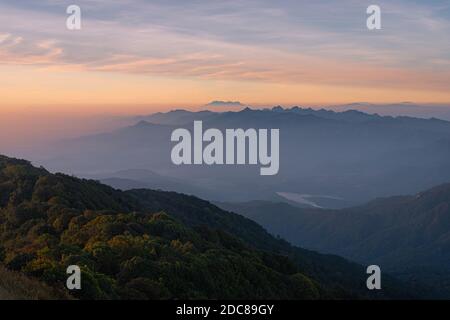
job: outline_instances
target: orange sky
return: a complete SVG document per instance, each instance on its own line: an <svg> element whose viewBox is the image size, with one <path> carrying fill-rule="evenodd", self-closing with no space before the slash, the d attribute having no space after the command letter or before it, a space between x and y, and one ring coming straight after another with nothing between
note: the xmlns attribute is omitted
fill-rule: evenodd
<svg viewBox="0 0 450 320"><path fill-rule="evenodd" d="M255 106L286 105L325 105L357 102L388 103L407 101L418 103L450 103L450 43L447 38L450 31L449 6L443 1L419 4L401 0L393 0L382 4L383 30L370 31L365 27L366 4L348 0L328 0L326 6L313 1L277 2L262 0L257 3L236 0L221 2L193 2L187 7L181 0L171 3L130 0L130 8L104 1L94 2L79 0L83 19L81 30L69 31L65 28L66 2L44 0L40 2L26 1L27 5L12 2L0 4L0 21L9 21L0 27L0 115L23 112L97 114L108 113L116 114L147 113L179 107L198 108L213 100L232 100Z"/></svg>
<svg viewBox="0 0 450 320"><path fill-rule="evenodd" d="M208 80L189 77L170 77L95 71L75 71L60 69L51 72L34 66L0 66L1 79L0 94L2 98L0 113L25 110L79 113L133 113L157 111L167 108L201 106L213 100L236 100L253 105L336 104L360 101L379 103L404 101L445 103L450 101L450 91L444 87L431 88L427 86L420 90L420 84L409 83L412 88L392 85L391 87L362 84L354 85L350 83L339 84L315 83L311 84L275 81L225 80L214 79Z"/></svg>

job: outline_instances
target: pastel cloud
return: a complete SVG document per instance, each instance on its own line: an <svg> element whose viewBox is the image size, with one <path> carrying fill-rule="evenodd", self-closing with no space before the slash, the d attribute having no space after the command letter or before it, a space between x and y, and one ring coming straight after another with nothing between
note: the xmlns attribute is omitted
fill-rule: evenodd
<svg viewBox="0 0 450 320"><path fill-rule="evenodd" d="M450 32L450 7L447 1L431 1L426 3L406 0L378 1L383 10L383 30L371 33L365 27L365 9L370 3L353 0L340 1L258 0L190 0L149 1L139 0L118 1L114 0L76 1L83 11L83 30L71 32L65 29L65 8L74 1L38 1L23 0L0 5L0 20L9 22L0 27L0 65L31 65L52 70L70 70L169 77L183 77L207 80L243 81L324 85L383 88L401 88L429 90L450 90L450 44L447 37Z"/></svg>

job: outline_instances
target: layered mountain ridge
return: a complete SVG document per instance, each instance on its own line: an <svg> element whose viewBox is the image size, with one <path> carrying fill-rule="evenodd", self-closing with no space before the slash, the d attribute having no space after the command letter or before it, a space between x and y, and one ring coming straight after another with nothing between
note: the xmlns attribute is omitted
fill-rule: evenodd
<svg viewBox="0 0 450 320"><path fill-rule="evenodd" d="M299 208L285 203L258 201L243 203L223 203L218 205L222 208L240 213L259 223L272 233L285 238L293 244L326 253L336 254L364 264L377 264L383 269L409 281L413 279L440 289L449 297L450 289L450 184L444 184L411 196L399 196L377 199L361 206L337 210Z"/></svg>
<svg viewBox="0 0 450 320"><path fill-rule="evenodd" d="M167 191L187 192L185 186L192 186L192 194L214 201L238 202L253 200L263 200L280 201L279 193L293 193L311 195L327 195L343 201L332 202L333 208L340 208L364 203L372 199L397 194L412 194L450 180L450 122L436 119L426 119L373 115L353 110L341 112L297 108L285 109L278 107L268 110L255 110L247 108L237 112L188 111L180 110L135 118L137 124L111 132L62 142L40 158L39 163L52 170L89 177L105 173L112 173L138 169L152 171L168 181L160 184L161 188ZM204 128L231 129L239 128L270 129L280 129L280 169L278 175L271 177L261 177L257 166L197 166L193 165L177 166L171 162L171 151L174 145L170 138L173 130L182 127L192 131L195 120L202 120ZM118 178L131 180L128 185L122 181L119 186L124 189L135 186L139 183L153 187L152 181L144 178L137 180L126 175ZM330 205L326 200L317 204L323 208ZM118 177L102 175L101 180ZM177 179L181 184L173 185L173 179Z"/></svg>

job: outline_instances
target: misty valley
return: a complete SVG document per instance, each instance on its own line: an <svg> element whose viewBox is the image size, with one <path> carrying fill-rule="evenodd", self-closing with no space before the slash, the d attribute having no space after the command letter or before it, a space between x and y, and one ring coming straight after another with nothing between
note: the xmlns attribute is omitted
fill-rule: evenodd
<svg viewBox="0 0 450 320"><path fill-rule="evenodd" d="M102 180L122 189L145 187L183 192L216 201L245 201L256 200L291 201L277 193L316 195L325 195L316 199L316 205L326 208L339 208L362 204L378 197L407 194L413 194L450 180L450 124L446 121L435 119L421 119L410 117L395 117L374 115L356 111L339 112L296 108L287 109L275 108L271 110L256 110L246 109L237 112L187 111L181 110L134 118L135 124L100 134L92 135L44 146L35 152L24 153L25 157L51 170ZM279 169L277 175L261 177L258 166L207 166L177 165L172 162L171 156L174 145L170 137L176 129L192 130L193 121L202 121L203 130L216 129L225 132L228 128L280 130ZM206 142L205 147L214 142Z"/></svg>

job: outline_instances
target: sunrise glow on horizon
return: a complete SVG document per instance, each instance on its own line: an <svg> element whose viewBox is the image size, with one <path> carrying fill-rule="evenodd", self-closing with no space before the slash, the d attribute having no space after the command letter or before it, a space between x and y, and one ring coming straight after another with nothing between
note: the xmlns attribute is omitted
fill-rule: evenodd
<svg viewBox="0 0 450 320"><path fill-rule="evenodd" d="M375 103L391 103L405 101L420 103L450 103L450 44L450 5L444 1L378 1L383 10L383 29L369 32L365 25L367 3L352 1L240 1L194 1L188 8L179 1L149 1L131 0L124 7L121 1L76 1L82 10L82 30L68 31L65 25L67 1L20 1L0 4L0 21L8 21L0 26L0 108L2 113L26 111L53 112L108 113L123 114L166 110L178 107L197 108L213 100L237 100L249 105L330 105L364 101Z"/></svg>

